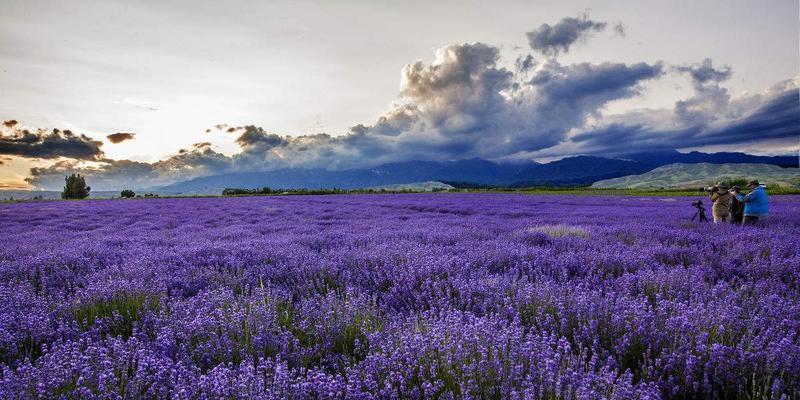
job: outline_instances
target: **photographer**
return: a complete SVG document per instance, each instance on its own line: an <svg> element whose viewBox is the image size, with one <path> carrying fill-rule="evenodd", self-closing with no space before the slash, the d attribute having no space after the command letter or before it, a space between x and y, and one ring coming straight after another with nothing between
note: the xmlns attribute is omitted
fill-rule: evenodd
<svg viewBox="0 0 800 400"><path fill-rule="evenodd" d="M744 216L742 224L745 225L750 225L767 216L768 212L768 203L766 189L759 184L758 180L753 180L749 182L748 186L752 191L743 198L744 204Z"/></svg>
<svg viewBox="0 0 800 400"><path fill-rule="evenodd" d="M726 222L730 220L730 210L732 198L733 196L729 193L727 184L719 181L711 190L710 199L713 204L712 207L713 223Z"/></svg>

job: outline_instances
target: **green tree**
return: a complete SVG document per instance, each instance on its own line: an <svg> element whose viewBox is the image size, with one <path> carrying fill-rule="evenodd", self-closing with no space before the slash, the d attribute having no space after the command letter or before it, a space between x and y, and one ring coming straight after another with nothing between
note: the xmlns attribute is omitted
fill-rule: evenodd
<svg viewBox="0 0 800 400"><path fill-rule="evenodd" d="M62 199L83 199L89 196L91 188L86 185L85 178L79 174L72 174L72 175L65 177L65 185L61 195Z"/></svg>
<svg viewBox="0 0 800 400"><path fill-rule="evenodd" d="M135 197L135 192L129 189L124 189L126 190L122 190L120 194L120 197L125 198L131 198Z"/></svg>

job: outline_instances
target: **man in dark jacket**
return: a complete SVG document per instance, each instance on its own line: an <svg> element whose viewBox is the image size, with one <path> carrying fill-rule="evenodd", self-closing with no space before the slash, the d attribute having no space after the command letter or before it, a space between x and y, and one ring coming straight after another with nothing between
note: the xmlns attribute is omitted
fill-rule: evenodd
<svg viewBox="0 0 800 400"><path fill-rule="evenodd" d="M730 193L733 195L731 203L731 222L737 224L741 224L743 220L744 212L744 206L745 204L743 200L744 196L741 192L740 186L732 186Z"/></svg>

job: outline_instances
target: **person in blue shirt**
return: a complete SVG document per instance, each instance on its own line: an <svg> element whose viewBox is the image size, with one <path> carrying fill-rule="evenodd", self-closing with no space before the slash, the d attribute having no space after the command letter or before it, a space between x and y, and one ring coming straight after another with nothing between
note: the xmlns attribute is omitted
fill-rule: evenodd
<svg viewBox="0 0 800 400"><path fill-rule="evenodd" d="M750 225L767 216L768 214L768 200L766 190L756 179L749 182L748 186L751 190L751 192L745 196L741 196L740 200L744 202L744 215L742 225Z"/></svg>

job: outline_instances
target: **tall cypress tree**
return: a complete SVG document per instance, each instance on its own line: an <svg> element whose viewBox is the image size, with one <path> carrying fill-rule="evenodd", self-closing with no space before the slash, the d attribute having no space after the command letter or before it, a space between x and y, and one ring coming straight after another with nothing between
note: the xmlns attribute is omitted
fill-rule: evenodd
<svg viewBox="0 0 800 400"><path fill-rule="evenodd" d="M83 199L89 196L91 188L86 185L85 178L79 174L72 174L72 175L65 177L65 185L61 195L62 199Z"/></svg>

